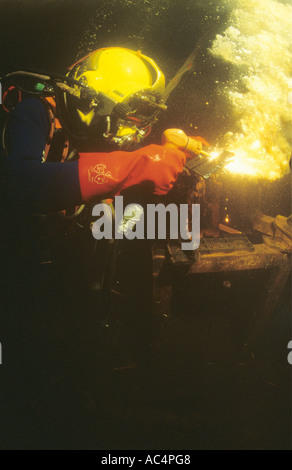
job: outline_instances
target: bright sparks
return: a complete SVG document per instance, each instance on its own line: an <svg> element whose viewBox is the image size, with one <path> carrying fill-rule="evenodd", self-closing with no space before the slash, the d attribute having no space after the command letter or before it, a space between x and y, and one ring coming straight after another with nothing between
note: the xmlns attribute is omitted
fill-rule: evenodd
<svg viewBox="0 0 292 470"><path fill-rule="evenodd" d="M281 177L289 171L289 161L291 154L292 111L291 107L292 43L292 6L280 3L274 0L231 0L232 9L229 26L223 34L217 36L210 50L212 55L227 63L231 66L231 77L227 83L222 83L218 92L223 97L239 130L238 132L228 132L218 144L225 149L235 153L235 160L227 165L227 169L232 173L273 180Z"/></svg>

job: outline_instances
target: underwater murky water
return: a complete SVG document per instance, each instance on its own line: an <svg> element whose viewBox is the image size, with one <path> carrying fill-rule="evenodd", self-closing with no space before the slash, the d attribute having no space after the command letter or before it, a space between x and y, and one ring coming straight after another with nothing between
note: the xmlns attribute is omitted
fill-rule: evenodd
<svg viewBox="0 0 292 470"><path fill-rule="evenodd" d="M120 255L118 270L119 287L132 295L117 297L112 329L101 329L96 293L88 290L89 278L97 272L86 265L90 246L84 232L58 240L58 262L35 268L33 257L19 272L13 268L23 262L15 258L28 237L19 237L20 223L16 218L4 233L16 232L2 261L0 333L3 344L5 366L11 362L7 370L1 367L0 388L4 395L1 412L0 448L57 448L128 449L132 448L269 449L291 448L291 382L287 362L287 345L290 340L289 284L278 310L252 359L245 356L242 364L239 349L255 319L271 283L269 271L198 276L195 281L182 278L175 287L174 318L155 319L149 364L143 373L149 331L147 312L152 287L151 258L143 246L128 245ZM148 143L159 140L165 127L181 127L190 135L203 135L213 147L228 148L236 153L236 162L227 174L219 175L224 211L232 227L244 230L250 224L248 216L260 209L267 215L290 215L291 184L288 163L291 153L291 107L288 103L291 79L291 31L292 1L260 0L88 0L84 2L72 0L0 0L0 74L13 66L64 72L67 66L96 48L118 45L141 50L158 62L169 81L205 33L206 37L193 73L187 74L168 102L169 111L162 115ZM141 370L113 369L129 363L132 358L142 364ZM31 237L29 231L29 248L38 234Z"/></svg>

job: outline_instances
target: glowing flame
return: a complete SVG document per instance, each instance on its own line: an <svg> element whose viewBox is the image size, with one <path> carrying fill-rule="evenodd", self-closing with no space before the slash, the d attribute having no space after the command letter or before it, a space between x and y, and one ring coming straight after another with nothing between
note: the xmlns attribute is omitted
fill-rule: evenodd
<svg viewBox="0 0 292 470"><path fill-rule="evenodd" d="M228 132L220 142L220 146L235 153L235 160L227 165L227 169L232 173L273 180L279 178L289 171L289 160L291 156L291 129L292 124L291 115L291 62L292 58L291 37L292 6L272 0L234 0L234 7L230 15L230 25L223 34L217 36L210 50L213 56L229 64L232 78L228 83L218 84L218 94L225 99L226 106L230 111L230 116L239 130L235 132Z"/></svg>
<svg viewBox="0 0 292 470"><path fill-rule="evenodd" d="M229 150L235 153L234 159L225 166L225 170L231 173L256 178L260 178L274 180L282 176L284 164L277 168L275 165L274 159L269 155L259 146L259 142L258 141L244 151L241 147L237 149L235 144L229 146ZM215 160L224 149L216 150L210 153L211 156L210 161ZM288 170L288 161L286 165Z"/></svg>
<svg viewBox="0 0 292 470"><path fill-rule="evenodd" d="M290 152L285 152L288 158L284 158L283 151L278 145L272 146L268 146L268 138L265 139L265 143L263 145L260 139L253 140L253 133L249 136L242 135L235 135L231 134L225 136L227 147L235 153L235 159L225 167L231 173L253 177L274 180L281 177L285 173L289 171L289 160Z"/></svg>
<svg viewBox="0 0 292 470"><path fill-rule="evenodd" d="M214 150L216 151L212 151L210 154L210 156L209 160L212 161L216 159L220 154L222 151L221 149L220 151Z"/></svg>

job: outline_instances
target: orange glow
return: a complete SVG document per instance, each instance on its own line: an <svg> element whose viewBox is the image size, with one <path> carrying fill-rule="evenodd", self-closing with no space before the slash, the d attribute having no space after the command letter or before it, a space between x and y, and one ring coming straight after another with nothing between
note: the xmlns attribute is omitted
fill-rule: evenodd
<svg viewBox="0 0 292 470"><path fill-rule="evenodd" d="M225 149L235 153L234 159L226 165L226 169L229 173L246 176L252 178L259 178L271 180L275 180L281 177L289 171L289 163L288 152L287 155L287 160L275 162L275 155L268 154L266 150L262 147L259 148L260 142L256 141L250 145L242 139L238 142L236 138L233 142L229 142ZM217 149L211 152L211 160L215 160L217 157L223 150L224 149Z"/></svg>

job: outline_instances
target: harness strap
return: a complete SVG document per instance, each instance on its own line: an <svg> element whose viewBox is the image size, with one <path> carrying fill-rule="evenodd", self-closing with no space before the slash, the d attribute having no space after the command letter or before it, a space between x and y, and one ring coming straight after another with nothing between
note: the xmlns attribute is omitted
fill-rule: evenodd
<svg viewBox="0 0 292 470"><path fill-rule="evenodd" d="M56 115L56 104L55 100L51 97L47 97L42 100L46 106L48 112L50 125L50 130L48 140L45 148L44 155L44 162L46 161L48 156L53 138L56 131L62 129L62 125ZM63 162L67 159L69 151L69 140L70 139L66 138L62 154L61 162Z"/></svg>

